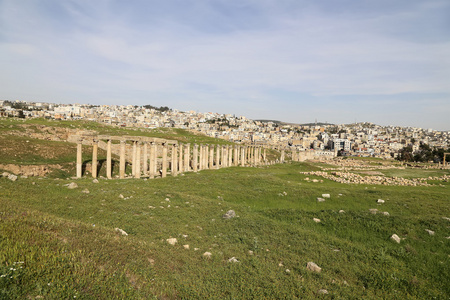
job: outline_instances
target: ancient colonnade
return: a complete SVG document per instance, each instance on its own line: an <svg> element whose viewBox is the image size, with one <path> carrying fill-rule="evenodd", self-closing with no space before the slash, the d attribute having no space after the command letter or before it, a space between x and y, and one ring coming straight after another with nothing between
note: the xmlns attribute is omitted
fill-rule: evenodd
<svg viewBox="0 0 450 300"><path fill-rule="evenodd" d="M169 172L172 176L176 176L180 173L191 171L195 172L206 169L216 169L234 166L255 166L267 163L266 154L266 149L259 146L191 144L182 144L177 141L155 138L132 136L112 136L89 134L81 134L73 137L77 144L76 177L81 178L83 171L82 144L92 145L92 177L96 178L98 174L98 149L100 143L107 151L106 164L106 178L112 179L113 162L112 157L113 152L119 156L119 178L123 179L129 175L125 173L127 163L131 164L131 176L135 178L147 177L149 178L166 177Z"/></svg>

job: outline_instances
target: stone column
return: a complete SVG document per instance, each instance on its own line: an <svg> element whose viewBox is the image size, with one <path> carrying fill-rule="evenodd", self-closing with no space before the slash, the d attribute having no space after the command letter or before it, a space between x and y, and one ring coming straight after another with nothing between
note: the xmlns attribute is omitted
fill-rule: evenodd
<svg viewBox="0 0 450 300"><path fill-rule="evenodd" d="M162 178L165 178L167 174L167 158L168 146L166 142L163 144L162 159Z"/></svg>
<svg viewBox="0 0 450 300"><path fill-rule="evenodd" d="M228 156L228 166L230 167L232 166L233 150L232 146L230 145L227 146Z"/></svg>
<svg viewBox="0 0 450 300"><path fill-rule="evenodd" d="M209 145L204 145L204 169L208 169L208 165L209 151Z"/></svg>
<svg viewBox="0 0 450 300"><path fill-rule="evenodd" d="M204 157L203 153L204 147L201 143L199 146L199 165L198 170L202 170L203 168L203 155Z"/></svg>
<svg viewBox="0 0 450 300"><path fill-rule="evenodd" d="M137 142L136 149L136 166L135 173L134 177L138 179L139 178L141 177L141 142Z"/></svg>
<svg viewBox="0 0 450 300"><path fill-rule="evenodd" d="M178 167L178 171L181 173L185 172L183 170L183 144L179 144L179 150Z"/></svg>
<svg viewBox="0 0 450 300"><path fill-rule="evenodd" d="M211 145L209 147L209 169L213 169L214 163L214 147L215 146Z"/></svg>
<svg viewBox="0 0 450 300"><path fill-rule="evenodd" d="M266 148L264 148L263 157L264 162L266 162Z"/></svg>
<svg viewBox="0 0 450 300"><path fill-rule="evenodd" d="M177 176L178 166L178 158L177 149L177 145L173 144L171 148L171 175L173 176Z"/></svg>
<svg viewBox="0 0 450 300"><path fill-rule="evenodd" d="M216 145L216 152L215 167L217 169L219 169L220 165L220 146L218 145Z"/></svg>
<svg viewBox="0 0 450 300"><path fill-rule="evenodd" d="M112 177L112 159L111 154L112 156L111 147L111 139L108 139L107 142L107 166L106 175L108 179L111 179Z"/></svg>
<svg viewBox="0 0 450 300"><path fill-rule="evenodd" d="M98 141L99 140L95 139L93 141L93 146L92 163L92 176L93 178L97 178L98 158Z"/></svg>
<svg viewBox="0 0 450 300"><path fill-rule="evenodd" d="M137 151L136 146L137 148L136 143L138 142L134 141L133 140L132 155L132 176L135 176L136 172L136 149Z"/></svg>
<svg viewBox="0 0 450 300"><path fill-rule="evenodd" d="M187 173L190 169L189 165L190 159L190 144L186 144L184 158L184 169Z"/></svg>
<svg viewBox="0 0 450 300"><path fill-rule="evenodd" d="M243 146L241 148L241 157L240 162L241 166L245 166L245 154L246 156L245 149L247 147Z"/></svg>
<svg viewBox="0 0 450 300"><path fill-rule="evenodd" d="M126 159L125 155L126 149L126 142L123 140L121 140L120 143L120 159L119 174L119 178L124 180L125 176Z"/></svg>
<svg viewBox="0 0 450 300"><path fill-rule="evenodd" d="M144 142L143 149L143 175L146 176L148 175L148 143L146 142Z"/></svg>
<svg viewBox="0 0 450 300"><path fill-rule="evenodd" d="M82 163L83 165L82 158L82 141L81 139L77 141L77 152L76 169L76 176L77 178L81 178L82 176Z"/></svg>
<svg viewBox="0 0 450 300"><path fill-rule="evenodd" d="M224 146L226 145L222 146L222 152L221 167L226 167L227 158L226 155L227 155L226 150L226 146Z"/></svg>
<svg viewBox="0 0 450 300"><path fill-rule="evenodd" d="M149 178L153 179L156 174L156 150L157 150L155 142L151 142L150 149L150 157L149 174Z"/></svg>
<svg viewBox="0 0 450 300"><path fill-rule="evenodd" d="M285 149L281 150L281 153L280 162L283 163L285 159L285 150L283 150Z"/></svg>
<svg viewBox="0 0 450 300"><path fill-rule="evenodd" d="M197 172L198 170L198 165L197 167L198 161L198 145L196 144L194 144L193 153L192 168L194 172Z"/></svg>
<svg viewBox="0 0 450 300"><path fill-rule="evenodd" d="M234 157L233 164L234 166L238 166L239 158L239 150L237 145L235 145L234 148Z"/></svg>

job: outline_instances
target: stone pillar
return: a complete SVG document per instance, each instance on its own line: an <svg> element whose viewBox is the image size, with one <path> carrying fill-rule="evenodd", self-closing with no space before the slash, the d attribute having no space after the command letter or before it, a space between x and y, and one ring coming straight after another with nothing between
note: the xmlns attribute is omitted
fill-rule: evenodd
<svg viewBox="0 0 450 300"><path fill-rule="evenodd" d="M135 176L136 170L136 151L137 149L136 150L137 145L136 147L137 142L135 141L133 141L132 154L132 176Z"/></svg>
<svg viewBox="0 0 450 300"><path fill-rule="evenodd" d="M226 145L222 146L222 152L221 167L226 167L227 158L226 155L227 155L226 150L226 146L224 146Z"/></svg>
<svg viewBox="0 0 450 300"><path fill-rule="evenodd" d="M178 171L181 173L185 172L183 170L183 144L179 144L179 150L178 167Z"/></svg>
<svg viewBox="0 0 450 300"><path fill-rule="evenodd" d="M216 145L216 158L215 165L216 169L219 169L220 165L220 146L218 145Z"/></svg>
<svg viewBox="0 0 450 300"><path fill-rule="evenodd" d="M125 155L126 147L126 142L123 140L121 140L120 143L120 155L119 178L124 180L125 176L126 159Z"/></svg>
<svg viewBox="0 0 450 300"><path fill-rule="evenodd" d="M266 148L264 148L263 157L264 162L266 162Z"/></svg>
<svg viewBox="0 0 450 300"><path fill-rule="evenodd" d="M108 179L111 179L112 177L112 158L111 143L111 139L108 139L107 144L107 166L106 175Z"/></svg>
<svg viewBox="0 0 450 300"><path fill-rule="evenodd" d="M162 159L162 178L165 178L167 174L167 158L168 146L166 142L163 144Z"/></svg>
<svg viewBox="0 0 450 300"><path fill-rule="evenodd" d="M184 161L184 169L186 172L190 171L189 163L190 161L190 144L186 144L185 150Z"/></svg>
<svg viewBox="0 0 450 300"><path fill-rule="evenodd" d="M136 166L135 173L134 177L138 179L139 178L141 177L141 142L137 142L136 149Z"/></svg>
<svg viewBox="0 0 450 300"><path fill-rule="evenodd" d="M173 144L171 148L171 175L173 176L177 176L178 166L178 158L177 149L177 145Z"/></svg>
<svg viewBox="0 0 450 300"><path fill-rule="evenodd" d="M214 146L210 145L212 146L208 146L209 148L209 167L207 168L212 169L213 169L214 163Z"/></svg>
<svg viewBox="0 0 450 300"><path fill-rule="evenodd" d="M203 168L203 149L204 147L201 143L199 146L199 165L198 170L202 170Z"/></svg>
<svg viewBox="0 0 450 300"><path fill-rule="evenodd" d="M148 143L146 142L144 142L143 149L143 175L146 176L148 175Z"/></svg>
<svg viewBox="0 0 450 300"><path fill-rule="evenodd" d="M209 145L204 145L204 169L208 169L208 165L209 151Z"/></svg>
<svg viewBox="0 0 450 300"><path fill-rule="evenodd" d="M234 148L234 157L233 164L234 166L238 166L239 158L239 150L237 145L235 145Z"/></svg>
<svg viewBox="0 0 450 300"><path fill-rule="evenodd" d="M150 149L150 157L149 174L149 178L153 179L156 174L156 155L157 149L156 144L155 142L151 142Z"/></svg>
<svg viewBox="0 0 450 300"><path fill-rule="evenodd" d="M99 140L95 139L93 141L93 146L92 163L92 176L93 178L97 178L98 174L97 175L98 161L98 141Z"/></svg>
<svg viewBox="0 0 450 300"><path fill-rule="evenodd" d="M193 153L192 168L194 172L197 172L198 170L198 165L197 167L198 161L198 145L196 144L194 144Z"/></svg>
<svg viewBox="0 0 450 300"><path fill-rule="evenodd" d="M231 167L232 166L233 150L232 146L230 145L227 146L228 156L228 167Z"/></svg>
<svg viewBox="0 0 450 300"><path fill-rule="evenodd" d="M243 146L241 148L241 158L240 162L241 166L245 166L245 154L246 156L245 149L247 147Z"/></svg>
<svg viewBox="0 0 450 300"><path fill-rule="evenodd" d="M285 157L285 150L283 150L285 149L281 150L281 154L280 161L282 163L284 163Z"/></svg>
<svg viewBox="0 0 450 300"><path fill-rule="evenodd" d="M82 163L83 165L82 158L82 141L81 139L77 141L77 152L76 169L76 176L77 178L81 178L82 176Z"/></svg>

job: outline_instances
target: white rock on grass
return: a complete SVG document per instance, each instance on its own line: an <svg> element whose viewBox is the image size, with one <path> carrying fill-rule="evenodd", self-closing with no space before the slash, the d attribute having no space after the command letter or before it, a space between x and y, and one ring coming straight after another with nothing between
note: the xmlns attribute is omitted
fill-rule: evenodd
<svg viewBox="0 0 450 300"><path fill-rule="evenodd" d="M320 294L328 294L328 291L325 289L320 289L320 291L319 289L317 293Z"/></svg>
<svg viewBox="0 0 450 300"><path fill-rule="evenodd" d="M390 215L389 212L382 212L383 215L388 216Z"/></svg>
<svg viewBox="0 0 450 300"><path fill-rule="evenodd" d="M95 183L99 183L98 179L95 179L91 182Z"/></svg>
<svg viewBox="0 0 450 300"><path fill-rule="evenodd" d="M434 231L427 229L424 230L426 231L430 234L428 235L433 235L436 233Z"/></svg>
<svg viewBox="0 0 450 300"><path fill-rule="evenodd" d="M313 218L313 221L317 223L321 222L321 220L317 218Z"/></svg>
<svg viewBox="0 0 450 300"><path fill-rule="evenodd" d="M191 247L187 244L182 246L185 248L183 249L189 250L190 248Z"/></svg>
<svg viewBox="0 0 450 300"><path fill-rule="evenodd" d="M325 202L325 199L323 198L318 197L317 200L317 202Z"/></svg>
<svg viewBox="0 0 450 300"><path fill-rule="evenodd" d="M123 230L119 228L115 228L115 231L121 233L123 235L128 236L128 233L127 233Z"/></svg>
<svg viewBox="0 0 450 300"><path fill-rule="evenodd" d="M389 238L392 240L396 242L396 243L400 243L401 240L398 235L394 234Z"/></svg>
<svg viewBox="0 0 450 300"><path fill-rule="evenodd" d="M377 214L378 210L379 209L369 209L369 212L373 214Z"/></svg>
<svg viewBox="0 0 450 300"><path fill-rule="evenodd" d="M78 188L78 185L74 182L70 183L67 187L69 189L73 189Z"/></svg>
<svg viewBox="0 0 450 300"><path fill-rule="evenodd" d="M170 238L166 240L169 244L174 245L177 243L177 239L175 238Z"/></svg>
<svg viewBox="0 0 450 300"><path fill-rule="evenodd" d="M210 257L211 259L212 253L208 252L204 252L203 254L203 258L204 257L209 259Z"/></svg>
<svg viewBox="0 0 450 300"><path fill-rule="evenodd" d="M82 193L84 193L89 194L90 192L87 188L83 190Z"/></svg>
<svg viewBox="0 0 450 300"><path fill-rule="evenodd" d="M119 196L119 198L124 199L124 197L121 193Z"/></svg>
<svg viewBox="0 0 450 300"><path fill-rule="evenodd" d="M382 204L385 203L385 200L379 199L377 201L378 204Z"/></svg>
<svg viewBox="0 0 450 300"><path fill-rule="evenodd" d="M316 263L312 262L308 262L307 264L307 268L308 270L320 273L321 272L322 268L319 267Z"/></svg>
<svg viewBox="0 0 450 300"><path fill-rule="evenodd" d="M343 210L339 210L339 213L345 213L345 211Z"/></svg>
<svg viewBox="0 0 450 300"><path fill-rule="evenodd" d="M17 176L13 174L9 174L7 177L8 179L12 181L15 181L19 178Z"/></svg>
<svg viewBox="0 0 450 300"><path fill-rule="evenodd" d="M322 197L325 198L330 198L330 194L322 194Z"/></svg>
<svg viewBox="0 0 450 300"><path fill-rule="evenodd" d="M239 263L239 261L234 257L231 258L227 261L230 263Z"/></svg>
<svg viewBox="0 0 450 300"><path fill-rule="evenodd" d="M227 213L222 216L225 219L230 219L235 217L236 215L235 211L234 210L230 210L226 212Z"/></svg>

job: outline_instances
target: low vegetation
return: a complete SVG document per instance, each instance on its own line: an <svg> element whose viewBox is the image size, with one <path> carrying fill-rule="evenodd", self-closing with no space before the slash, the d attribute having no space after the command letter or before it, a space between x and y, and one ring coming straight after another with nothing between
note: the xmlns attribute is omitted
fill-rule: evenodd
<svg viewBox="0 0 450 300"><path fill-rule="evenodd" d="M450 293L449 251L450 247L449 180L430 180L431 186L393 186L342 184L317 176L300 173L320 170L327 165L318 163L287 163L255 168L234 167L150 180L140 179L108 180L100 178L98 184L88 177L76 180L70 178L74 173L73 169L61 170L61 179L55 176L19 178L15 181L0 176L0 299L261 299L304 299L320 297L338 299L446 299ZM387 169L384 164L382 169L373 169L388 176L421 177L449 175L449 170ZM60 151L61 155L51 159L70 160L75 153ZM307 262L315 262L321 269L321 273L307 270ZM32 163L32 153L22 153L18 147L17 156ZM236 217L228 219L222 217L228 210L235 210ZM389 238L396 233L401 239L399 244ZM79 187L70 190L67 185L74 181ZM37 150L37 160L46 161ZM172 238L177 239L174 245L167 242Z"/></svg>

